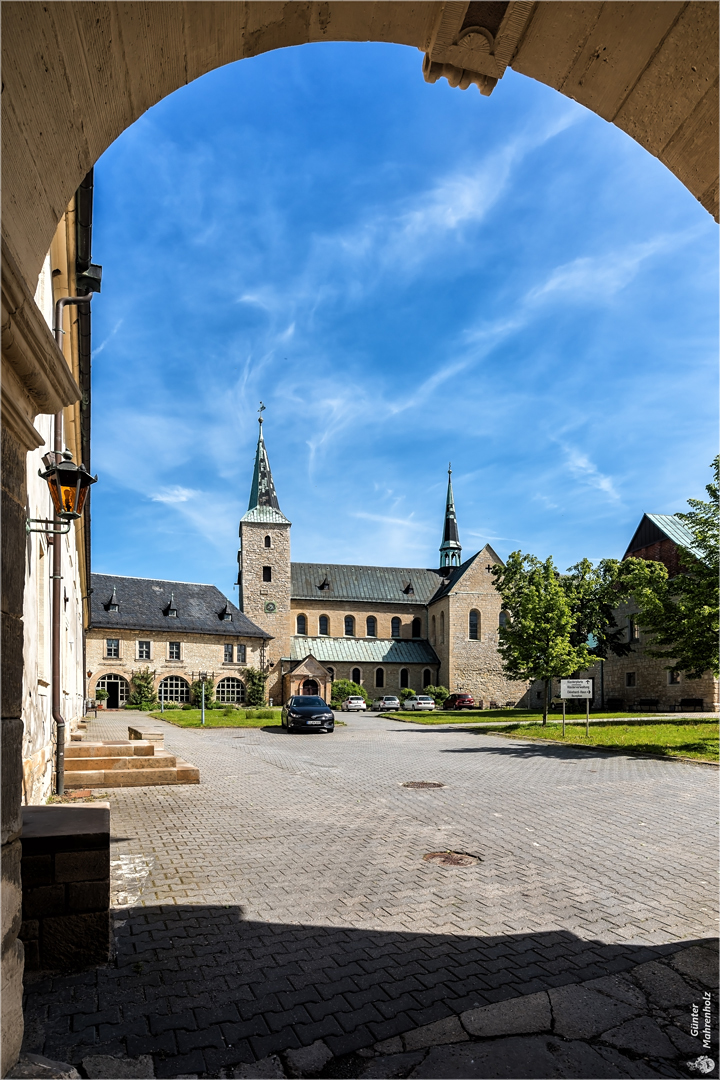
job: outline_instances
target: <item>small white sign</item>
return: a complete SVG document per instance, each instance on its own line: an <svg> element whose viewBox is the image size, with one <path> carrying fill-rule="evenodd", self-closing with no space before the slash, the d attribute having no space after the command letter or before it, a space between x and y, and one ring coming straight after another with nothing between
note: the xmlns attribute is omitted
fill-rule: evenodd
<svg viewBox="0 0 720 1080"><path fill-rule="evenodd" d="M592 679L568 679L566 680L561 680L561 688L560 697L567 699L587 699L592 698Z"/></svg>

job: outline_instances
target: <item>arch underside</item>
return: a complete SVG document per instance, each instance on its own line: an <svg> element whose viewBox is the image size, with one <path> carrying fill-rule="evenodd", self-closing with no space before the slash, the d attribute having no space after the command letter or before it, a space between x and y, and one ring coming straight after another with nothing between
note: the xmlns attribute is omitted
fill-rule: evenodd
<svg viewBox="0 0 720 1080"><path fill-rule="evenodd" d="M454 86L474 82L488 95L508 65L574 99L621 128L662 161L716 217L718 200L717 106L718 4L661 0L582 3L571 0L543 0L539 3L442 3L387 0L255 2L65 2L50 4L10 0L3 5L3 240L32 292L57 223L82 179L107 147L154 103L213 68L272 50L318 41L376 41L407 45L422 51L428 82L444 75ZM478 101L477 108L492 108L491 102Z"/></svg>

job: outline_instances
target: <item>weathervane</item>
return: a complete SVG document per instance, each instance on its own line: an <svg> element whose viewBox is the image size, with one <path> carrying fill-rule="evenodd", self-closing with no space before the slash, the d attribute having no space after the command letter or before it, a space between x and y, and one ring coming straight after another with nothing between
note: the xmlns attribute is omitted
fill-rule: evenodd
<svg viewBox="0 0 720 1080"><path fill-rule="evenodd" d="M261 414L265 411L266 407L262 401L260 401L260 407L258 411L259 414ZM259 424L262 425L263 421L262 415L259 415L259 420Z"/></svg>

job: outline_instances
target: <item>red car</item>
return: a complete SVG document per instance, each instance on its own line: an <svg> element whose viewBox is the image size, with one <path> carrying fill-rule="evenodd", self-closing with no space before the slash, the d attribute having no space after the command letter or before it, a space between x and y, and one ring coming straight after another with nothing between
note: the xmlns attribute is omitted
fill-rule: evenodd
<svg viewBox="0 0 720 1080"><path fill-rule="evenodd" d="M457 693L449 695L442 707L447 710L469 708L473 708L475 705L474 699L470 694L464 693Z"/></svg>

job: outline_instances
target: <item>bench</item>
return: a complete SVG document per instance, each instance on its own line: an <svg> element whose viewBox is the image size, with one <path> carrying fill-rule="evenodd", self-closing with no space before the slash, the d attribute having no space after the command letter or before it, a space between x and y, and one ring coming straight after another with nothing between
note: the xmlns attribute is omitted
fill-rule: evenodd
<svg viewBox="0 0 720 1080"><path fill-rule="evenodd" d="M633 710L653 709L657 711L659 708L659 699L655 698L640 698L635 701L632 706Z"/></svg>
<svg viewBox="0 0 720 1080"><path fill-rule="evenodd" d="M697 711L703 711L704 706L704 702L702 698L682 698L678 706L676 706L676 710Z"/></svg>

